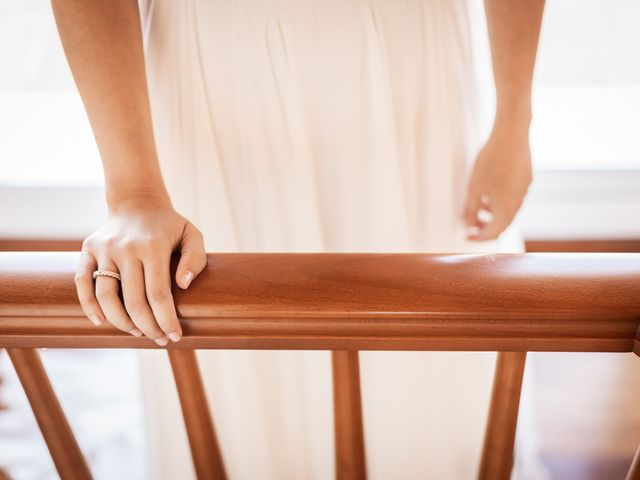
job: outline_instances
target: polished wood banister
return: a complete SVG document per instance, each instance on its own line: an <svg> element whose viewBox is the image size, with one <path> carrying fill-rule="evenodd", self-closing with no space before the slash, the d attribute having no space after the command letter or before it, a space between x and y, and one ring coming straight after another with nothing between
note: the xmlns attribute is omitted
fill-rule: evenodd
<svg viewBox="0 0 640 480"><path fill-rule="evenodd" d="M336 350L376 350L633 351L640 320L640 254L471 254L467 255L311 253L209 253L207 267L186 292L174 286L174 296L185 334L182 341L168 348L331 349ZM77 302L73 277L78 253L37 253L0 253L0 346L45 347L83 347L158 348L153 342L117 331L108 325L96 328L84 317Z"/></svg>
<svg viewBox="0 0 640 480"><path fill-rule="evenodd" d="M194 348L290 349L333 349L334 399L336 425L336 469L338 478L362 478L366 476L357 350L498 350L499 354L479 478L509 478L511 468L520 390L527 351L611 351L640 353L640 254L500 254L446 255L410 253L373 254L331 253L223 253L208 255L208 266L187 291L172 289L185 335L180 343L168 345L169 352L199 478L224 478L224 469L198 371ZM13 253L0 253L0 347L8 347L17 355L28 355L32 347L158 348L153 342L120 332L106 324L97 329L85 319L77 301L73 279L78 253ZM637 458L629 473L637 476ZM210 418L199 423L198 417Z"/></svg>

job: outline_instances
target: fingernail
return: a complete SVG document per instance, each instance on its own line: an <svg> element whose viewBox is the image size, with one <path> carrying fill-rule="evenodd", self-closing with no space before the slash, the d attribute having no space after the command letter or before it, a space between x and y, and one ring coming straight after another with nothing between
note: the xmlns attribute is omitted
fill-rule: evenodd
<svg viewBox="0 0 640 480"><path fill-rule="evenodd" d="M472 237L478 235L480 229L476 226L472 226L468 227L466 232L468 237Z"/></svg>
<svg viewBox="0 0 640 480"><path fill-rule="evenodd" d="M167 345L168 343L168 339L165 337L161 337L154 340L157 345L162 346L162 347Z"/></svg>
<svg viewBox="0 0 640 480"><path fill-rule="evenodd" d="M194 276L193 272L189 270L188 270L183 274L182 278L183 288L186 289L190 284Z"/></svg>
<svg viewBox="0 0 640 480"><path fill-rule="evenodd" d="M485 209L480 209L478 212L478 220L483 223L490 223L492 222L494 217L493 213Z"/></svg>
<svg viewBox="0 0 640 480"><path fill-rule="evenodd" d="M143 336L142 335L142 332L138 329L137 328L134 328L128 332L134 336L139 337Z"/></svg>
<svg viewBox="0 0 640 480"><path fill-rule="evenodd" d="M169 332L167 335L172 342L176 342L180 341L181 337L181 335L177 332Z"/></svg>
<svg viewBox="0 0 640 480"><path fill-rule="evenodd" d="M101 325L102 322L100 318L97 314L91 314L89 317L90 321L95 325L97 326Z"/></svg>

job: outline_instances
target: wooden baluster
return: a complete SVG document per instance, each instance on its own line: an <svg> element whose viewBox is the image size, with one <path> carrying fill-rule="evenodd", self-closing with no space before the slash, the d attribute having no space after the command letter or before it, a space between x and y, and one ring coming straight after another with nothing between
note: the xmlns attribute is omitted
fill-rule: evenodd
<svg viewBox="0 0 640 480"><path fill-rule="evenodd" d="M222 458L199 369L195 350L168 350L169 357L177 390L179 395L184 420L188 436L193 460L198 479L225 479L226 475Z"/></svg>
<svg viewBox="0 0 640 480"><path fill-rule="evenodd" d="M632 462L626 477L626 480L640 480L640 445L635 454Z"/></svg>
<svg viewBox="0 0 640 480"><path fill-rule="evenodd" d="M520 396L526 358L526 352L498 352L490 408L488 416L480 467L479 474L479 480L504 480L510 478L513 465L513 455Z"/></svg>
<svg viewBox="0 0 640 480"><path fill-rule="evenodd" d="M33 349L7 348L7 351L19 379L22 385L57 470L62 479L92 479L89 469L50 382L37 351Z"/></svg>
<svg viewBox="0 0 640 480"><path fill-rule="evenodd" d="M366 479L365 452L362 413L358 351L332 351L333 377L334 417L336 469L336 479L341 480Z"/></svg>

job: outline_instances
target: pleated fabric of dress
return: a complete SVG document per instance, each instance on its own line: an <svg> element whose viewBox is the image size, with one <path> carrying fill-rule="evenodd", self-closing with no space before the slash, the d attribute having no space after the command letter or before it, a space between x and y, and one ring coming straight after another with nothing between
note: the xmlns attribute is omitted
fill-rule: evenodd
<svg viewBox="0 0 640 480"><path fill-rule="evenodd" d="M207 252L491 252L522 251L522 241L514 229L497 241L482 243L466 242L460 215L469 167L478 146L477 99L469 13L467 2L450 0L142 0L141 7L154 128L163 173L176 208L203 230ZM361 352L361 372L368 473L371 479L472 479L478 463L495 359L494 353ZM232 479L325 479L334 477L331 364L329 351L198 351L202 372L228 473ZM165 352L146 352L141 355L149 438L150 479L188 478L194 475L175 389Z"/></svg>

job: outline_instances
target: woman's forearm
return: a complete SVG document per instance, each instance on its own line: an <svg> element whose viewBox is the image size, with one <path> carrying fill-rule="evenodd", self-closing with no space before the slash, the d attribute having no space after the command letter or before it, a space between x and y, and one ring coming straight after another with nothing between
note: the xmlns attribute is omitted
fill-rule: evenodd
<svg viewBox="0 0 640 480"><path fill-rule="evenodd" d="M51 0L60 34L74 77L87 111L103 162L110 215L105 223L84 240L75 280L79 300L85 314L97 325L107 321L117 328L138 337L144 335L162 346L181 340L182 330L173 301L170 262L172 254L177 251L181 255L174 277L180 288L186 288L206 265L203 234L190 222L173 208L163 181L155 147L147 87L139 11L136 0ZM104 276L92 277L97 269L120 273L120 281Z"/></svg>
<svg viewBox="0 0 640 480"><path fill-rule="evenodd" d="M139 11L136 0L52 0L52 6L65 52L87 112L102 159L105 175L107 202L111 208L134 194L151 194L168 200L158 161L153 134L146 78Z"/></svg>
<svg viewBox="0 0 640 480"><path fill-rule="evenodd" d="M469 230L466 238L483 241L496 239L512 222L522 203L532 179L532 169L529 142L529 130L531 119L531 97L533 73L544 5L544 0L484 0L491 50L496 93L496 115L491 133L476 158L469 180L463 214L464 220ZM479 215L484 211L491 215Z"/></svg>
<svg viewBox="0 0 640 480"><path fill-rule="evenodd" d="M532 80L545 0L485 0L485 9L487 20L496 90L496 122L518 120L524 120L528 124L531 114L531 100Z"/></svg>

